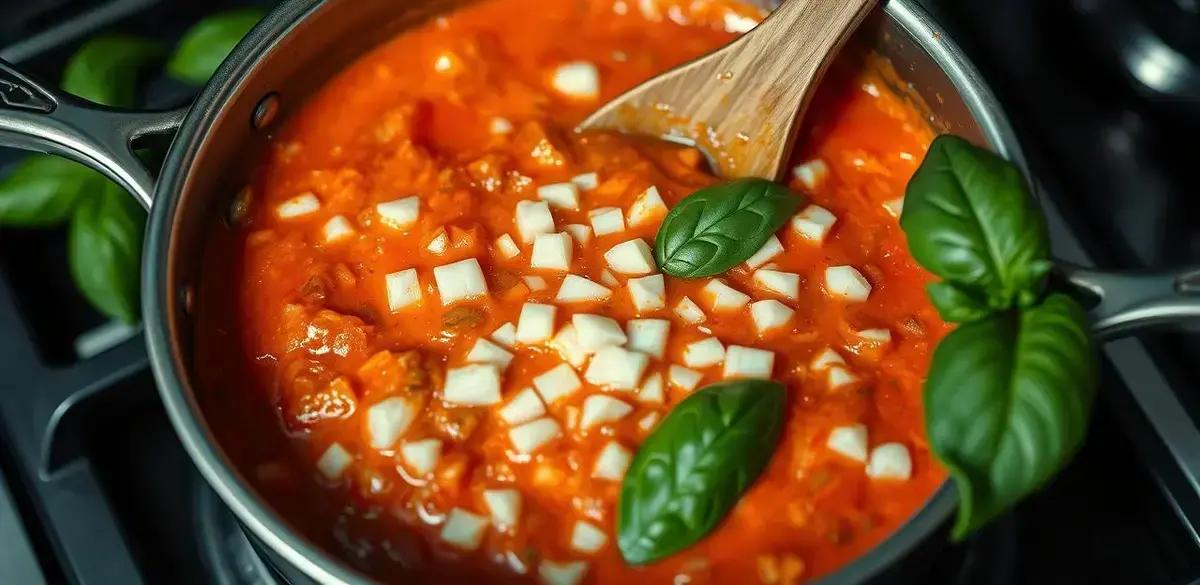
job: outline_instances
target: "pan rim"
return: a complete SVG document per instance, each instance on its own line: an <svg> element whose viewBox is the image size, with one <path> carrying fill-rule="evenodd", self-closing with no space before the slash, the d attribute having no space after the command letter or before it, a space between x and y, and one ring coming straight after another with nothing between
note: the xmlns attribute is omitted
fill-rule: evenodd
<svg viewBox="0 0 1200 585"><path fill-rule="evenodd" d="M238 45L195 101L168 153L155 195L148 226L142 273L143 320L149 358L159 392L175 431L204 479L252 535L305 575L321 583L367 583L371 580L300 535L259 495L226 456L210 431L182 367L185 360L174 341L179 331L174 325L181 301L173 286L174 225L183 185L214 121L272 48L325 5L327 0L287 0L270 13ZM950 80L990 146L1023 169L1025 165L1020 146L1002 108L974 66L915 0L888 0L884 7L885 15L922 49ZM952 484L948 479L913 516L874 548L818 581L825 584L862 582L883 572L944 525L954 510L958 499Z"/></svg>

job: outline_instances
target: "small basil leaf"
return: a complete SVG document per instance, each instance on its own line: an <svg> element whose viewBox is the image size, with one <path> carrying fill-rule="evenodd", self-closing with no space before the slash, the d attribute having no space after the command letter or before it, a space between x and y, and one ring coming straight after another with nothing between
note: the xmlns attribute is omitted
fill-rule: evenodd
<svg viewBox="0 0 1200 585"><path fill-rule="evenodd" d="M71 273L79 289L92 305L105 314L129 323L137 322L139 311L139 273L145 218L145 213L126 192L114 183L106 182L97 191L82 197L72 218L68 236L68 250Z"/></svg>
<svg viewBox="0 0 1200 585"><path fill-rule="evenodd" d="M667 214L657 234L655 245L655 257L662 271L675 277L692 278L710 276L722 273L753 256L799 207L803 200L781 185L761 179L748 178L704 188L685 198Z"/></svg>
<svg viewBox="0 0 1200 585"><path fill-rule="evenodd" d="M100 174L69 160L49 155L33 155L20 162L11 173L0 181L0 224L27 227L44 227L60 223L68 219L80 195L89 190L97 190L102 183Z"/></svg>
<svg viewBox="0 0 1200 585"><path fill-rule="evenodd" d="M738 501L741 495L763 470L770 459L782 430L785 408L786 390L782 384L765 380L740 380L711 385L694 393L675 407L643 444L635 456L624 479L617 512L618 546L625 560L636 565L649 563L684 549L702 538L717 526Z"/></svg>
<svg viewBox="0 0 1200 585"><path fill-rule="evenodd" d="M937 309L942 320L953 323L965 323L975 321L988 316L992 311L988 306L986 300L979 298L971 292L947 282L930 283L927 287L927 293L933 305Z"/></svg>
<svg viewBox="0 0 1200 585"><path fill-rule="evenodd" d="M909 183L900 222L914 258L925 268L943 279L983 295L992 309L1002 310L1036 301L1043 289L1049 258L1049 238L1043 215L1027 189L1019 171L1005 160L958 137L945 135L933 142L925 159Z"/></svg>
<svg viewBox="0 0 1200 585"><path fill-rule="evenodd" d="M79 97L104 105L116 107L133 107L135 99L138 77L142 70L160 60L165 52L158 42L147 39L118 35L96 37L88 41L72 56L64 71L62 89Z"/></svg>
<svg viewBox="0 0 1200 585"><path fill-rule="evenodd" d="M959 540L1042 486L1068 462L1084 438L1097 383L1097 356L1081 305L1063 294L1052 294L1039 306L1005 312L957 328L940 343L934 354L924 394L927 434L933 452L950 471L960 497L959 513L951 536Z"/></svg>
<svg viewBox="0 0 1200 585"><path fill-rule="evenodd" d="M242 38L262 19L264 13L260 8L249 7L229 11L213 15L202 20L187 31L167 65L167 71L170 76L181 81L195 85L204 85Z"/></svg>

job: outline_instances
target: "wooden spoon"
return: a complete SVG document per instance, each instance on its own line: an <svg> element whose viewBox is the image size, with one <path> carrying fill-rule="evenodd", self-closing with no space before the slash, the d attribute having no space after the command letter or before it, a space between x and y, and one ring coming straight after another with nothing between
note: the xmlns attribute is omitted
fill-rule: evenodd
<svg viewBox="0 0 1200 585"><path fill-rule="evenodd" d="M696 145L708 154L718 175L728 178L753 177L780 180L804 112L824 72L847 39L875 5L877 0L786 0L754 29L721 49L644 82L600 108L579 125L578 130L615 130L625 133L647 135Z"/></svg>

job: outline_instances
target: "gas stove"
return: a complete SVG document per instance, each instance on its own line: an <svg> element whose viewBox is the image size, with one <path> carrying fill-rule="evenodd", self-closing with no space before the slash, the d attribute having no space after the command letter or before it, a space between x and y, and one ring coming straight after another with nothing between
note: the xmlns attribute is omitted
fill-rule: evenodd
<svg viewBox="0 0 1200 585"><path fill-rule="evenodd" d="M74 290L67 270L65 230L20 230L0 229L0 526L0 583L214 583L224 585L280 582L243 535L234 518L202 481L178 442L158 401L139 329L104 321ZM1200 263L1200 225L1191 156L1200 126L1200 6L1193 0L1081 0L1053 3L1025 0L985 3L927 0L928 5L979 66L1009 111L1040 185L1061 257L1085 264L1130 268ZM939 549L921 573L905 581L924 584L1113 583L1177 584L1200 579L1200 434L1196 426L1198 371L1190 363L1200 352L1200 334L1157 333L1106 345L1101 397L1086 445L1071 466L1042 492L964 544ZM66 58L88 36L105 29L174 40L199 16L239 2L178 3L161 0L40 0L0 3L0 56L42 77L56 79ZM193 90L163 78L146 82L140 101L149 108L186 104ZM0 149L0 172L24 154Z"/></svg>

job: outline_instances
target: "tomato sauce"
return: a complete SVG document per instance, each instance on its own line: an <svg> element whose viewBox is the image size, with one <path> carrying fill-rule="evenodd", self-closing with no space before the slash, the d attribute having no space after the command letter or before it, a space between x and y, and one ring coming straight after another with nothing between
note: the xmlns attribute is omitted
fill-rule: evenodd
<svg viewBox="0 0 1200 585"><path fill-rule="evenodd" d="M200 298L197 343L201 402L222 445L250 482L299 530L380 580L418 577L418 582L536 582L542 564L583 561L585 583L798 583L829 573L878 544L916 511L945 479L923 437L921 390L933 346L947 330L923 295L929 278L910 257L894 209L933 136L919 109L889 89L898 83L885 62L849 49L825 80L798 141L792 189L837 217L823 243L807 239L789 223L776 234L783 248L767 268L800 275L795 298L764 291L744 264L720 278L755 301L775 298L794 311L787 325L760 333L746 306L730 312L714 311L703 280L666 279L666 307L640 312L631 300L627 275L612 274L604 253L636 237L653 244L661 214L631 226L629 208L652 185L670 207L697 189L717 182L696 149L609 134L576 134L570 129L591 110L648 77L725 44L762 14L723 0L676 2L485 0L398 36L355 62L317 93L275 139L256 180L237 200L232 225L214 229ZM583 388L545 408L562 433L530 453L517 453L498 409L565 358L548 343L516 344L502 376L503 403L460 406L441 399L448 370L463 366L474 344L508 323L518 324L526 301L557 306L554 332L580 313L671 321L665 356L651 359L645 376L668 375L669 366L684 364L685 345L708 338L774 352L772 378L788 385L785 433L766 471L713 533L682 553L646 567L628 567L616 547L615 508L621 482L592 477L597 454L613 440L631 452L689 390L668 382L663 404L641 402L634 393L597 388L576 368ZM581 180L579 209L551 207L556 232L568 224L592 225L588 210L616 206L626 218L624 231L572 242L570 272L612 289L606 301L556 303L565 272L531 267L531 246L523 241L513 215L518 201L537 201L539 185ZM871 446L899 442L911 457L907 478L868 477L864 463L827 446L833 428L865 424ZM482 268L487 294L444 305L433 269L473 257ZM371 407L396 396L417 410L393 445L375 447L368 416ZM626 416L585 430L579 425L584 400L595 394L610 394L633 407ZM851 265L871 284L867 300L851 303L830 294L825 269ZM455 508L489 519L475 547L446 541L442 531ZM571 63L589 64L599 76L598 93L564 91L554 73ZM514 526L496 526L484 490L515 489L522 502ZM418 301L393 311L386 275L415 268ZM375 205L415 195L420 200L416 220L398 229ZM431 469L416 472L400 446L434 438L439 449ZM584 553L571 544L573 527L582 520L608 535L597 551ZM814 360L830 347L845 360L839 384ZM706 320L690 324L674 310L684 296L696 302ZM696 368L706 385L722 379L722 365ZM512 258L496 240L507 233L520 250ZM883 341L859 332L886 330Z"/></svg>

